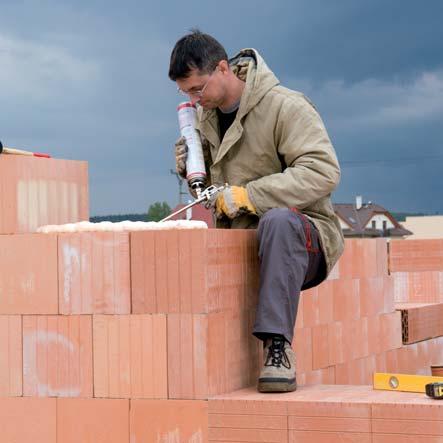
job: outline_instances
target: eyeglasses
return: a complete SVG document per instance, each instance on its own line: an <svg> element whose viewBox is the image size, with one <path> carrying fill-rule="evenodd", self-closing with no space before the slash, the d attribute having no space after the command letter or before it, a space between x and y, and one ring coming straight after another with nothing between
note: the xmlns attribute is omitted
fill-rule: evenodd
<svg viewBox="0 0 443 443"><path fill-rule="evenodd" d="M201 88L202 89L185 91L177 87L177 91L181 94L185 96L189 96L192 97L192 96L200 98L202 97L207 86L213 75L217 70L219 66L217 66L214 71L210 74L208 79L205 83Z"/></svg>

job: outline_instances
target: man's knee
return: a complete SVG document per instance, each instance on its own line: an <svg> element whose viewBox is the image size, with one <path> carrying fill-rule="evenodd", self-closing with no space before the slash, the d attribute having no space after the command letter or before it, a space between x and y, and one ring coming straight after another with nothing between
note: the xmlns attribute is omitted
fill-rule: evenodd
<svg viewBox="0 0 443 443"><path fill-rule="evenodd" d="M275 228L283 229L286 227L291 228L291 230L295 230L303 232L304 228L303 219L302 221L301 215L287 208L273 208L266 212L261 218L259 222L259 230L267 226Z"/></svg>

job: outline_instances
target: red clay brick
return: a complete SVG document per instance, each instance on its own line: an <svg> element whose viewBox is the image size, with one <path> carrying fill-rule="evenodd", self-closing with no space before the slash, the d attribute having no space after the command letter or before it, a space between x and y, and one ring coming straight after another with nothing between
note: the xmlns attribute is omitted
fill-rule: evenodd
<svg viewBox="0 0 443 443"><path fill-rule="evenodd" d="M253 316L249 311L227 311L207 314L168 314L168 364L169 398L184 399L207 399L209 395L215 395L220 393L234 390L255 383L258 374L260 342L251 335Z"/></svg>
<svg viewBox="0 0 443 443"><path fill-rule="evenodd" d="M190 230L187 234L188 240L190 244L190 250L192 259L190 268L191 282L188 298L189 302L182 307L181 312L188 312L199 313L208 312L210 301L208 298L209 287L207 270L208 256L209 237L217 234L216 230ZM185 266L182 272L187 272ZM187 260L186 255L182 260ZM186 302L186 297L183 298Z"/></svg>
<svg viewBox="0 0 443 443"><path fill-rule="evenodd" d="M443 410L438 403L420 394L372 390L372 386L343 385L339 386L317 385L318 386L301 387L295 392L284 394L261 394L250 388L222 395L209 400L210 439L214 441L280 441L284 438L282 433L276 433L274 437L269 433L260 433L259 431L277 430L284 427L284 417L288 419L289 441L322 442L373 441L390 442L385 436L390 435L393 441L419 441L438 442L437 436L443 436L442 419ZM369 359L363 359L358 365L350 368L351 373L370 364ZM400 440L396 436L407 437L412 436L418 440ZM248 424L254 431L247 435Z"/></svg>
<svg viewBox="0 0 443 443"><path fill-rule="evenodd" d="M417 240L399 241L393 241L390 243L389 262L391 272L424 271L443 271L443 239L415 239Z"/></svg>
<svg viewBox="0 0 443 443"><path fill-rule="evenodd" d="M292 346L295 352L296 356L296 367L297 373L307 372L312 371L313 366L312 359L313 346L312 345L312 328L300 328L295 330L294 338Z"/></svg>
<svg viewBox="0 0 443 443"><path fill-rule="evenodd" d="M180 399L203 399L207 397L208 389L208 319L206 314L169 314L167 320L168 342L168 397Z"/></svg>
<svg viewBox="0 0 443 443"><path fill-rule="evenodd" d="M394 349L389 351L385 352L386 360L386 372L399 373L398 356L398 349Z"/></svg>
<svg viewBox="0 0 443 443"><path fill-rule="evenodd" d="M70 443L129 443L129 400L121 399L57 399L57 442Z"/></svg>
<svg viewBox="0 0 443 443"><path fill-rule="evenodd" d="M271 415L266 415L258 414L254 415L240 414L209 414L209 426L212 428L225 428L248 429L273 429L277 430L285 429L287 426L287 416Z"/></svg>
<svg viewBox="0 0 443 443"><path fill-rule="evenodd" d="M201 247L199 251L193 250L200 247L199 240L195 239L189 231L180 231L178 234L178 252L179 268L178 279L179 283L180 307L180 312L204 312L206 307L205 304L205 281L203 275L197 275L193 279L192 268L204 269L205 254ZM133 298L133 305L135 309L135 298ZM193 255L197 253L197 258ZM194 244L194 238L197 244Z"/></svg>
<svg viewBox="0 0 443 443"><path fill-rule="evenodd" d="M374 355L364 358L353 360L340 364L335 367L336 371L336 383L339 385L343 385L347 384L352 385L368 385L372 384L373 374L376 369L376 360Z"/></svg>
<svg viewBox="0 0 443 443"><path fill-rule="evenodd" d="M375 356L376 362L376 372L386 373L389 372L387 368L386 353L387 352L384 352Z"/></svg>
<svg viewBox="0 0 443 443"><path fill-rule="evenodd" d="M380 317L380 322L381 346L382 350L401 348L402 344L401 321L401 316L400 312L394 312L389 314L382 314Z"/></svg>
<svg viewBox="0 0 443 443"><path fill-rule="evenodd" d="M288 416L288 426L289 430L306 431L344 432L356 432L371 433L371 418L365 418L335 417L304 417ZM337 409L341 408L337 405Z"/></svg>
<svg viewBox="0 0 443 443"><path fill-rule="evenodd" d="M231 442L235 443L240 442L275 443L288 443L288 434L287 430L270 430L242 429L220 428L209 428L209 442Z"/></svg>
<svg viewBox="0 0 443 443"><path fill-rule="evenodd" d="M25 396L92 397L92 322L90 316L23 316L23 392Z"/></svg>
<svg viewBox="0 0 443 443"><path fill-rule="evenodd" d="M391 394L389 401L384 402L380 399L371 406L373 419L388 420L400 420L409 421L416 420L420 422L424 420L430 421L434 421L439 423L443 422L443 410L439 404L439 403L427 398L428 397L417 394L417 399L412 396L405 397L401 393L402 397L398 399L402 401L394 401ZM419 434L424 434L427 432L419 432Z"/></svg>
<svg viewBox="0 0 443 443"><path fill-rule="evenodd" d="M134 313L208 313L223 310L246 310L256 305L258 285L258 264L256 232L248 230L237 230L233 231L213 229L209 230L190 230L139 232L131 234L131 271L133 296L132 307Z"/></svg>
<svg viewBox="0 0 443 443"><path fill-rule="evenodd" d="M383 277L374 277L372 278L364 278L360 279L360 315L363 317L374 316L378 314L385 313L385 303L386 303L384 290L385 290Z"/></svg>
<svg viewBox="0 0 443 443"><path fill-rule="evenodd" d="M130 419L130 442L206 442L208 438L208 405L207 401L191 400L131 400Z"/></svg>
<svg viewBox="0 0 443 443"><path fill-rule="evenodd" d="M302 292L301 297L303 300L302 306L303 324L304 327L312 327L316 326L320 324L320 309L318 293L318 286L313 288L309 289Z"/></svg>
<svg viewBox="0 0 443 443"><path fill-rule="evenodd" d="M128 314L130 310L130 287L129 234L124 232L84 232L86 233L59 234L59 281L60 285L59 296L60 313L65 314Z"/></svg>
<svg viewBox="0 0 443 443"><path fill-rule="evenodd" d="M0 358L0 396L21 396L23 391L22 388L22 351L22 325L21 316L0 316L0 349L2 350Z"/></svg>
<svg viewBox="0 0 443 443"><path fill-rule="evenodd" d="M387 276L389 273L389 253L388 240L385 238L375 238L376 245L377 263L377 275L382 275Z"/></svg>
<svg viewBox="0 0 443 443"><path fill-rule="evenodd" d="M325 368L329 366L329 350L328 325L319 325L312 328L312 365L313 369L318 369Z"/></svg>
<svg viewBox="0 0 443 443"><path fill-rule="evenodd" d="M187 230L177 231L170 230L166 231L138 232L131 233L131 255L132 303L132 313L154 313L207 312L207 294L205 275L207 234L207 230Z"/></svg>
<svg viewBox="0 0 443 443"><path fill-rule="evenodd" d="M251 332L252 331L255 318L255 311L245 311L230 311L225 317L226 341L226 347L224 351L225 369L225 378L228 391L232 391L246 386L255 385L259 374L259 367L262 360L262 342L253 336ZM209 326L209 338L211 339L212 334L210 321ZM211 392L225 392L218 390ZM211 340L208 346L212 347Z"/></svg>
<svg viewBox="0 0 443 443"><path fill-rule="evenodd" d="M322 392L320 387L313 387L306 390L306 399L302 401L298 401L298 399L291 399L296 401L288 401L288 415L293 417L338 418L371 419L371 405L366 403L357 401L361 391L358 387L354 387L354 398L352 395L352 387L344 386L346 387L336 387L330 392L325 392L323 400L317 395ZM312 400L308 400L308 395L311 391L315 391L309 397L312 397ZM340 396L340 390L342 390L344 395Z"/></svg>
<svg viewBox="0 0 443 443"><path fill-rule="evenodd" d="M334 286L333 282L329 281L325 281L320 285L318 287L319 314L319 324L330 324L333 320L334 310Z"/></svg>
<svg viewBox="0 0 443 443"><path fill-rule="evenodd" d="M326 368L309 371L301 374L297 373L297 384L300 386L314 385L329 384L335 384L335 366L331 366Z"/></svg>
<svg viewBox="0 0 443 443"><path fill-rule="evenodd" d="M373 433L381 433L415 435L438 435L443 437L443 421L433 421L421 419L421 420L414 419L410 420L380 419L372 419Z"/></svg>
<svg viewBox="0 0 443 443"><path fill-rule="evenodd" d="M385 239L381 240L371 239L346 239L344 252L338 262L339 279L352 279L364 277L374 277L386 274L386 265L382 264L384 259L387 263L386 253L383 247L383 242L386 243Z"/></svg>
<svg viewBox="0 0 443 443"><path fill-rule="evenodd" d="M226 309L233 310L245 310L255 307L257 298L258 288L259 269L256 232L249 230L216 230L210 229L208 233L207 277L208 291L208 311L212 312Z"/></svg>
<svg viewBox="0 0 443 443"><path fill-rule="evenodd" d="M56 399L52 398L25 398L0 398L0 418L1 440L6 443L56 443Z"/></svg>
<svg viewBox="0 0 443 443"><path fill-rule="evenodd" d="M367 433L341 432L327 432L297 431L291 430L289 433L289 443L344 443L342 442L351 443L372 443L371 434Z"/></svg>
<svg viewBox="0 0 443 443"><path fill-rule="evenodd" d="M405 303L401 304L397 304L396 309L401 312L402 320L402 327L403 343L407 344L417 342L439 336L443 336L443 324L442 320L443 316L443 303L430 304Z"/></svg>
<svg viewBox="0 0 443 443"><path fill-rule="evenodd" d="M88 178L87 162L83 162L53 159L43 159L12 155L8 156L2 155L0 159L0 187L2 191L0 195L0 234L7 234L33 232L41 225L71 223L89 219Z"/></svg>
<svg viewBox="0 0 443 443"><path fill-rule="evenodd" d="M400 434L396 435L392 434L375 434L374 432L373 436L372 443L441 443L441 436L434 436L412 435L406 435Z"/></svg>
<svg viewBox="0 0 443 443"><path fill-rule="evenodd" d="M120 315L116 316L102 315L96 315L93 319L94 353L94 397L125 398L167 398L167 345L166 316L161 314L147 315Z"/></svg>
<svg viewBox="0 0 443 443"><path fill-rule="evenodd" d="M392 274L394 282L394 294L396 302L405 302L432 303L443 302L443 271L428 271L414 272L396 272Z"/></svg>
<svg viewBox="0 0 443 443"><path fill-rule="evenodd" d="M287 408L285 399L279 394L260 394L253 388L230 394L224 395L222 399L209 400L209 441L226 442L254 441L261 442L287 442L288 433L287 428Z"/></svg>
<svg viewBox="0 0 443 443"><path fill-rule="evenodd" d="M349 343L351 350L351 359L356 359L366 357L369 355L368 330L368 318L360 318L362 319L353 320L349 322L350 328L349 339Z"/></svg>
<svg viewBox="0 0 443 443"><path fill-rule="evenodd" d="M390 276L384 276L383 279L383 292L385 300L384 312L387 313L393 312L395 309L395 292L394 279L392 275L388 275Z"/></svg>
<svg viewBox="0 0 443 443"><path fill-rule="evenodd" d="M405 346L401 348L397 349L397 353L398 369L400 373L414 373L414 363L413 359L414 347L410 345L409 346Z"/></svg>
<svg viewBox="0 0 443 443"><path fill-rule="evenodd" d="M404 429L421 436L425 433L420 422L426 421L428 425L428 434L440 435L443 412L438 403L427 398L421 394L383 391L373 390L372 386L343 385L339 386L318 385L316 386L300 387L296 392L285 394L260 394L253 388L249 388L227 394L221 395L209 400L210 426L210 437L224 441L240 441L248 435L243 432L249 422L256 431L270 428L272 421L267 417L275 415L275 423L284 423L282 417L288 416L289 433L304 438L302 432L310 432L313 441L320 437L322 441L346 441L354 441L352 434L362 433L361 437L371 442L371 431L376 429L382 432L402 432L400 422L404 423ZM360 369L370 365L367 358L360 362ZM352 374L359 369L356 365L350 369ZM372 419L377 420L376 428L372 428ZM258 432L253 432L254 438L260 439ZM220 429L215 434L213 428ZM224 428L230 428L229 434ZM274 429L280 427L274 424Z"/></svg>
<svg viewBox="0 0 443 443"><path fill-rule="evenodd" d="M381 337L381 328L380 321L381 315L375 315L377 316L367 317L367 332L368 354L379 354L386 351L391 348L382 348Z"/></svg>
<svg viewBox="0 0 443 443"><path fill-rule="evenodd" d="M327 325L328 329L328 342L329 362L333 365L338 363L342 363L349 358L350 353L346 346L347 337L344 336L345 332L343 322L334 322Z"/></svg>
<svg viewBox="0 0 443 443"><path fill-rule="evenodd" d="M131 282L132 313L152 313L157 312L155 292L156 294L156 289L155 268L156 264L155 255L155 239L156 231L148 231L144 232L131 232L130 237ZM183 292L186 293L187 286L183 284Z"/></svg>
<svg viewBox="0 0 443 443"><path fill-rule="evenodd" d="M155 257L155 270L156 292L156 302L157 312L165 313L174 312L179 312L179 308L176 303L177 299L177 285L175 284L177 275L177 265L178 251L176 241L175 248L171 248L171 244L167 241L170 236L176 237L172 231L158 231L155 235L155 243L154 247Z"/></svg>
<svg viewBox="0 0 443 443"><path fill-rule="evenodd" d="M0 314L58 314L57 279L57 239L56 235L32 234L20 234L18 235L0 235Z"/></svg>
<svg viewBox="0 0 443 443"><path fill-rule="evenodd" d="M256 415L273 416L287 416L288 406L286 397L279 394L271 394L273 393L264 394L257 392L256 387L251 387L240 390L217 396L218 397L209 398L208 405L209 414L238 415L245 415L252 416Z"/></svg>
<svg viewBox="0 0 443 443"><path fill-rule="evenodd" d="M361 313L360 308L360 281L356 279L351 280L347 279L348 280L333 280L333 321L345 321L360 318Z"/></svg>
<svg viewBox="0 0 443 443"><path fill-rule="evenodd" d="M294 330L302 328L305 328L303 316L305 315L303 314L304 308L304 302L305 296L303 290L300 295L298 308L296 318L295 326Z"/></svg>

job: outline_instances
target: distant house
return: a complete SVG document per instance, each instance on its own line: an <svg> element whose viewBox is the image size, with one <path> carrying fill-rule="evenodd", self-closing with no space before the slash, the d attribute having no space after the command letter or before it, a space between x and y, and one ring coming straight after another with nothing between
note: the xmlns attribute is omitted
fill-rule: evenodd
<svg viewBox="0 0 443 443"><path fill-rule="evenodd" d="M341 227L345 237L387 237L402 238L412 234L412 232L406 229L398 222L395 219L388 210L381 206L371 202L363 204L361 196L357 196L355 204L334 204L334 210L339 219Z"/></svg>

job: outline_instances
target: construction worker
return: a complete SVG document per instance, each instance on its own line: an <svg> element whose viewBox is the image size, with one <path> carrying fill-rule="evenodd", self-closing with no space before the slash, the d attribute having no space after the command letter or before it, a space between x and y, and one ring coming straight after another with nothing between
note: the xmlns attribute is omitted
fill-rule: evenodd
<svg viewBox="0 0 443 443"><path fill-rule="evenodd" d="M343 251L344 239L329 196L339 182L340 171L335 152L323 123L313 104L302 94L283 87L255 49L245 49L229 60L223 47L214 37L196 30L177 41L171 55L168 77L177 83L178 90L199 106L197 128L201 135L208 175L208 184L222 185L228 182L229 186L213 202L218 228L257 228L259 245L260 275L259 297L253 334L264 342L264 363L258 381L258 391L263 392L283 392L296 390L295 356L291 347L300 291L317 285L325 279ZM186 177L186 141L182 138L175 143L177 173Z"/></svg>

